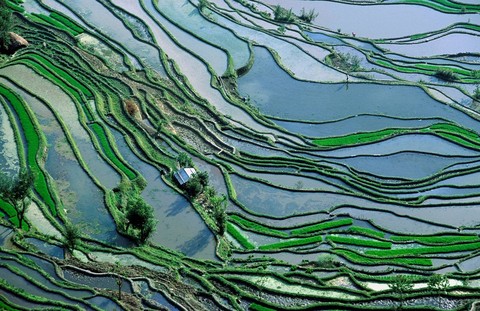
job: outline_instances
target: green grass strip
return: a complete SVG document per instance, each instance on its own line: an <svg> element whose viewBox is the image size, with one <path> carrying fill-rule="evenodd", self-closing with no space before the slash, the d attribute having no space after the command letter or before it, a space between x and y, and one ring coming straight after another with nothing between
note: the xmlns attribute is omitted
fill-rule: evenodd
<svg viewBox="0 0 480 311"><path fill-rule="evenodd" d="M227 223L227 232L240 243L240 245L246 249L250 250L255 249L255 246L240 232L230 223Z"/></svg>
<svg viewBox="0 0 480 311"><path fill-rule="evenodd" d="M368 228L361 227L357 226L352 226L347 230L355 233L359 233L368 235L375 236L383 238L385 235L383 232L375 230Z"/></svg>
<svg viewBox="0 0 480 311"><path fill-rule="evenodd" d="M249 305L249 310L258 311L276 311L276 309L272 309L272 308L265 307L256 303L253 303Z"/></svg>
<svg viewBox="0 0 480 311"><path fill-rule="evenodd" d="M413 248L409 248L388 250L370 250L366 252L366 254L375 256L384 257L393 257L401 255L419 255L428 254L447 253L465 251L469 251L476 250L480 249L480 242L476 242L474 243L470 243L450 245L438 246L434 246Z"/></svg>
<svg viewBox="0 0 480 311"><path fill-rule="evenodd" d="M79 34L80 33L76 31L67 26L61 22L49 16L43 14L35 13L31 13L30 17L31 21L43 23L41 21L45 22L48 25L53 26L61 30L69 33L70 35L75 36Z"/></svg>
<svg viewBox="0 0 480 311"><path fill-rule="evenodd" d="M396 136L406 134L433 134L445 139L466 147L476 149L480 149L480 137L477 133L453 124L447 123L438 123L423 128L415 129L396 128L379 130L380 131L355 133L341 136L331 137L313 140L313 143L323 147L332 147L349 146L353 145L371 143L384 140Z"/></svg>
<svg viewBox="0 0 480 311"><path fill-rule="evenodd" d="M50 12L50 17L62 23L71 29L79 34L84 32L84 29L74 21L63 15L59 14L56 12L52 12L51 14Z"/></svg>
<svg viewBox="0 0 480 311"><path fill-rule="evenodd" d="M292 239L280 242L264 245L260 246L259 249L262 250L273 250L286 248L300 246L311 244L315 243L322 242L322 237L323 236L319 235L318 236L308 237L306 238Z"/></svg>
<svg viewBox="0 0 480 311"><path fill-rule="evenodd" d="M447 0L404 0L398 3L418 4L425 6L447 13L475 13L480 12L480 7L479 5L463 3L458 3Z"/></svg>
<svg viewBox="0 0 480 311"><path fill-rule="evenodd" d="M345 244L359 246L369 247L373 248L390 249L393 243L381 241L370 240L355 238L339 236L327 236L327 240L337 243L341 244Z"/></svg>
<svg viewBox="0 0 480 311"><path fill-rule="evenodd" d="M450 71L458 75L458 81L460 82L469 83L470 79L474 79L474 81L478 81L478 71L474 70L469 70L453 66L442 66L430 64L419 64L415 63L411 64L398 64L388 60L384 59L380 60L373 57L370 59L376 64L380 66L400 72L407 73L416 73L434 76L438 71L445 70Z"/></svg>
<svg viewBox="0 0 480 311"><path fill-rule="evenodd" d="M134 180L137 177L135 173L129 168L120 160L118 155L116 154L111 146L106 134L104 128L97 123L92 123L94 124L89 125L96 135L105 154L115 166L121 170L130 180Z"/></svg>
<svg viewBox="0 0 480 311"><path fill-rule="evenodd" d="M27 164L36 176L34 184L35 189L49 208L53 216L57 215L56 205L51 196L45 174L40 167L37 161L37 154L39 153L40 143L40 138L30 116L25 107L26 104L13 92L1 85L0 86L0 93L7 98L15 111L20 121L22 129L23 129L28 148L27 159Z"/></svg>
<svg viewBox="0 0 480 311"><path fill-rule="evenodd" d="M0 310L9 311L16 311L21 310L17 308L19 307L13 307L8 304L5 302L1 300L0 301ZM0 299L4 299L3 297Z"/></svg>
<svg viewBox="0 0 480 311"><path fill-rule="evenodd" d="M304 234L320 231L329 229L336 228L353 224L353 220L349 218L345 218L345 219L336 220L324 222L292 230L291 233L295 235Z"/></svg>
<svg viewBox="0 0 480 311"><path fill-rule="evenodd" d="M478 240L478 236L474 235L444 235L440 236L392 236L389 238L393 241L414 241L422 243L430 243L432 244L437 243L442 244L473 241Z"/></svg>
<svg viewBox="0 0 480 311"><path fill-rule="evenodd" d="M22 7L16 4L11 1L7 1L7 7L15 11L20 13L24 13L25 11L26 10Z"/></svg>
<svg viewBox="0 0 480 311"><path fill-rule="evenodd" d="M387 265L394 264L407 265L428 266L433 266L431 259L425 258L372 258L364 256L352 251L341 249L333 250L333 252L356 264L373 265Z"/></svg>
<svg viewBox="0 0 480 311"><path fill-rule="evenodd" d="M231 217L230 215L230 221L234 222L234 223L242 228L242 229L252 231L263 234L273 236L287 237L290 236L286 233L282 231L273 229L265 226L261 224L248 220L240 216L236 215L232 215Z"/></svg>
<svg viewBox="0 0 480 311"><path fill-rule="evenodd" d="M14 217L17 215L16 209L10 204L6 202L1 199L0 200L0 209L5 212L8 216L9 218Z"/></svg>
<svg viewBox="0 0 480 311"><path fill-rule="evenodd" d="M14 217L10 217L9 220L17 229L19 225L19 220L17 216L19 215L15 215ZM25 220L25 218L22 223L22 230L27 231L29 231L29 227Z"/></svg>

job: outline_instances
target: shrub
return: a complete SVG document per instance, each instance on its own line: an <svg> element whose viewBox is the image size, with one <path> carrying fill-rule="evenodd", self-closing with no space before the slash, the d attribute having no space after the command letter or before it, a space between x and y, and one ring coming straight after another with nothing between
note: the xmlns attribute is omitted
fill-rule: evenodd
<svg viewBox="0 0 480 311"><path fill-rule="evenodd" d="M343 226L350 225L353 223L352 219L348 218L337 220L332 221L322 222L318 224L311 225L304 227L292 230L291 233L296 235L299 234L305 234L323 230L335 228Z"/></svg>
<svg viewBox="0 0 480 311"><path fill-rule="evenodd" d="M274 20L276 21L289 23L294 21L295 20L295 16L292 11L292 9L288 10L278 5L277 4L274 8Z"/></svg>
<svg viewBox="0 0 480 311"><path fill-rule="evenodd" d="M318 17L319 13L318 13L314 11L316 10L312 9L307 12L303 7L302 9L299 18L300 19L308 23L310 23Z"/></svg>
<svg viewBox="0 0 480 311"><path fill-rule="evenodd" d="M198 178L193 177L193 178L190 179L185 183L184 188L187 194L190 198L195 198L200 194L202 190L202 186Z"/></svg>
<svg viewBox="0 0 480 311"><path fill-rule="evenodd" d="M320 255L316 263L318 267L327 268L333 268L337 266L338 266L339 262L336 261L334 257L334 256L327 254L322 254L324 255Z"/></svg>
<svg viewBox="0 0 480 311"><path fill-rule="evenodd" d="M343 70L347 72L357 71L361 69L361 68L360 64L361 60L358 56L347 53L333 52L327 56L325 60L327 64L328 64L336 68Z"/></svg>
<svg viewBox="0 0 480 311"><path fill-rule="evenodd" d="M480 100L480 85L477 85L474 91L473 96L476 100Z"/></svg>
<svg viewBox="0 0 480 311"><path fill-rule="evenodd" d="M435 72L434 76L438 78L439 79L449 82L453 82L458 80L459 78L457 74L450 70L444 69L440 69Z"/></svg>
<svg viewBox="0 0 480 311"><path fill-rule="evenodd" d="M179 153L176 159L180 167L191 167L193 166L193 162L191 158L189 157L187 153L183 152L182 152L180 153Z"/></svg>

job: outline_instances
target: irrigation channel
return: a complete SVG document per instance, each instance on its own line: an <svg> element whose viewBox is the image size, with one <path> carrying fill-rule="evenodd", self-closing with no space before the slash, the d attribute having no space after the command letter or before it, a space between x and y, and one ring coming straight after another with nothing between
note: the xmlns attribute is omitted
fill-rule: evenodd
<svg viewBox="0 0 480 311"><path fill-rule="evenodd" d="M477 310L480 303L480 4L474 0L309 0L0 0L0 10L12 13L11 30L30 44L12 53L0 55L0 183L10 184L27 169L34 177L26 197L14 200L0 190L0 310ZM178 183L174 173L188 166L197 171L184 186Z"/></svg>

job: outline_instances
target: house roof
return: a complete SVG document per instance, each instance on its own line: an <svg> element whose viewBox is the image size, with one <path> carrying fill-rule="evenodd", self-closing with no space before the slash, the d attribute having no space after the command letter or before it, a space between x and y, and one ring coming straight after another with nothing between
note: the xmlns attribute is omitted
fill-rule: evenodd
<svg viewBox="0 0 480 311"><path fill-rule="evenodd" d="M174 176L178 183L181 185L185 184L196 172L197 171L193 168L183 168L174 173Z"/></svg>

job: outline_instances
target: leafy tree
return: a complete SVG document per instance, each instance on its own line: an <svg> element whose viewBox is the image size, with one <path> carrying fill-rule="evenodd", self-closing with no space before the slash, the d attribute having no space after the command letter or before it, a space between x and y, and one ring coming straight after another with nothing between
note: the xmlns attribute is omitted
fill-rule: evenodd
<svg viewBox="0 0 480 311"><path fill-rule="evenodd" d="M187 153L183 152L182 152L180 153L179 153L176 159L180 167L191 167L193 166L193 162L191 158L189 157Z"/></svg>
<svg viewBox="0 0 480 311"><path fill-rule="evenodd" d="M205 171L199 172L201 173L196 174L196 178L198 178L199 183L203 186L201 187L206 187L208 184L209 180L209 176L207 172Z"/></svg>
<svg viewBox="0 0 480 311"><path fill-rule="evenodd" d="M10 38L9 33L11 30L13 26L13 18L11 9L9 9L7 5L6 0L0 0L0 48L4 50L7 50L9 45L10 45Z"/></svg>
<svg viewBox="0 0 480 311"><path fill-rule="evenodd" d="M432 274L428 279L427 285L430 292L438 294L438 302L440 305L441 299L441 293L446 291L446 290L449 286L449 281L447 276L446 275L436 274Z"/></svg>
<svg viewBox="0 0 480 311"><path fill-rule="evenodd" d="M217 223L220 236L221 235L223 235L225 231L226 227L227 217L226 212L227 202L227 198L224 194L220 196L214 196L210 198L210 205L212 209L214 218Z"/></svg>
<svg viewBox="0 0 480 311"><path fill-rule="evenodd" d="M78 245L80 238L80 231L77 226L74 225L66 222L65 229L64 242L63 240L64 246L68 249L66 250L70 251L72 254L74 250Z"/></svg>
<svg viewBox="0 0 480 311"><path fill-rule="evenodd" d="M215 188L211 187L212 186L208 186L204 188L204 191L203 191L208 200L216 195L216 191Z"/></svg>
<svg viewBox="0 0 480 311"><path fill-rule="evenodd" d="M12 205L15 209L17 213L18 220L18 224L19 228L23 228L22 227L24 216L30 202L28 196L33 188L34 180L35 178L32 172L25 168L22 168L17 176L13 177L10 177L0 172L0 197Z"/></svg>
<svg viewBox="0 0 480 311"><path fill-rule="evenodd" d="M198 178L195 177L197 176L194 176L185 183L184 188L186 192L190 198L195 198L200 194L202 190L202 186Z"/></svg>
<svg viewBox="0 0 480 311"><path fill-rule="evenodd" d="M392 281L389 285L391 289L395 294L399 298L400 302L398 309L402 309L404 301L405 297L405 293L413 289L413 282L411 278L409 276L405 275L396 275Z"/></svg>
<svg viewBox="0 0 480 311"><path fill-rule="evenodd" d="M142 228L140 232L140 242L143 244L150 238L155 231L157 222L153 218L149 218L146 223Z"/></svg>
<svg viewBox="0 0 480 311"><path fill-rule="evenodd" d="M127 224L126 230L128 233L130 226L140 231L138 238L143 243L148 239L155 230L155 224L153 209L150 205L145 202L140 198L134 198L129 201L127 205L127 211L125 216Z"/></svg>

